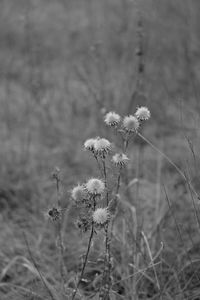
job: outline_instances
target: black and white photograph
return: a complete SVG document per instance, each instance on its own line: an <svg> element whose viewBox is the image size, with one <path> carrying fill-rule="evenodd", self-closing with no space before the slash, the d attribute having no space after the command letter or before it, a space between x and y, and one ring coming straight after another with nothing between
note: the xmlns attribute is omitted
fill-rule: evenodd
<svg viewBox="0 0 200 300"><path fill-rule="evenodd" d="M200 300L200 0L0 0L0 300Z"/></svg>

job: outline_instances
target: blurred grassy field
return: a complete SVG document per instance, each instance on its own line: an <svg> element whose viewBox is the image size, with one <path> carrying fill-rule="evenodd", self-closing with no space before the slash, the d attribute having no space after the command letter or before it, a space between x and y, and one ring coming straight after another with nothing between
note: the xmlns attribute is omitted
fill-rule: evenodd
<svg viewBox="0 0 200 300"><path fill-rule="evenodd" d="M27 234L31 249L48 279L55 287L59 279L53 227L45 222L44 213L54 202L56 195L55 185L49 176L56 165L61 169L63 188L63 207L70 207L70 190L75 184L98 174L95 164L83 149L83 143L87 138L100 135L113 139L103 123L103 112L113 110L123 115L134 113L137 105L147 105L153 116L141 132L174 161L190 179L196 191L200 194L200 163L199 159L200 141L200 35L200 2L196 0L151 0L147 1L115 0L36 0L32 1L20 0L1 0L0 8L0 166L0 300L40 299L24 295L25 291L16 287L33 288L45 299L49 299L44 290L25 264L24 259L28 255L23 233ZM178 280L181 295L176 294L178 288L170 282L166 287L167 293L161 298L154 291L148 280L138 285L138 299L196 299L200 299L200 283L193 278L194 269L200 270L199 256L200 240L191 194L185 182L172 166L157 152L138 138L129 146L130 165L122 186L122 198L136 208L138 215L138 226L146 232L154 254L160 247L160 242L164 242L163 259L166 271L160 270L162 285L171 280L172 267L183 269ZM80 258L85 248L85 240L74 227L76 210L70 209L65 225L66 265L72 277L80 269ZM126 243L130 238L126 232L130 229L123 221L127 211L122 207L119 213L114 251L119 279L127 275L129 247ZM132 299L126 292L129 288L123 282L121 296L117 292L114 299ZM140 181L127 191L126 184L136 177ZM181 241L171 210L173 210L182 234ZM138 63L142 56L143 61L143 71L138 73ZM170 211L166 200L165 189L172 205ZM188 253L195 262L195 269L188 258ZM142 42L142 55L138 52L139 42ZM195 199L197 215L199 209L199 205ZM102 248L98 246L97 252L101 254Z"/></svg>

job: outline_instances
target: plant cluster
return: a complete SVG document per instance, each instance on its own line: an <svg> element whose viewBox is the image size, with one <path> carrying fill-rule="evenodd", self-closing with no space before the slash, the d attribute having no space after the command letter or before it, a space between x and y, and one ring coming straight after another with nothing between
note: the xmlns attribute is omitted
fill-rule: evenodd
<svg viewBox="0 0 200 300"><path fill-rule="evenodd" d="M91 178L85 183L79 184L72 189L71 193L71 197L79 209L79 217L77 221L78 228L85 232L90 231L89 239L84 261L81 272L71 299L75 299L78 289L83 278L93 240L94 234L101 230L105 233L105 243L104 266L103 272L101 275L101 282L99 292L99 299L109 299L109 294L112 283L111 274L112 263L111 262L111 249L113 222L116 212L118 201L118 197L121 179L121 171L129 161L127 153L127 149L129 142L133 135L137 134L142 122L150 118L150 112L148 108L144 107L138 107L134 115L130 115L123 118L118 114L114 112L109 112L104 116L104 121L107 126L112 127L121 136L123 141L122 146L119 152L114 153L114 145L108 139L99 137L87 139L84 144L84 149L91 153L95 159L100 173L100 178ZM117 169L116 185L111 192L111 188L109 185L109 176L113 176L112 169L107 167L111 164Z"/></svg>

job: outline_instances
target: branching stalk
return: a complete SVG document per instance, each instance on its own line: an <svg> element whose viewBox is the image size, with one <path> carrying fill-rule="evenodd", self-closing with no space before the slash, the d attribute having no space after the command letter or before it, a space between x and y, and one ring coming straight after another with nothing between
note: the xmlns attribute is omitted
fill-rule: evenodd
<svg viewBox="0 0 200 300"><path fill-rule="evenodd" d="M82 279L83 279L84 274L88 259L89 253L91 248L93 236L94 236L94 223L92 220L91 229L91 230L88 243L86 254L84 260L84 261L81 272L79 279L73 294L72 295L72 300L74 300L76 295ZM93 211L95 211L96 205L95 195L94 197L93 195Z"/></svg>
<svg viewBox="0 0 200 300"><path fill-rule="evenodd" d="M105 225L105 233L106 237L105 244L105 249L104 268L102 278L102 282L101 287L102 291L100 293L100 299L107 299L109 294L110 286L110 266L111 256L110 249L109 230L109 223L108 221ZM105 158L102 158L103 171L104 177L105 188L107 189L107 176L106 167ZM108 189L106 192L106 204L108 207L109 202L108 193ZM103 288L106 286L106 289Z"/></svg>
<svg viewBox="0 0 200 300"><path fill-rule="evenodd" d="M83 265L79 279L75 290L72 296L72 300L74 300L76 295L82 279L84 274L88 259L88 257L90 250L91 246L94 233L94 224L92 221L92 226L90 235L87 249Z"/></svg>
<svg viewBox="0 0 200 300"><path fill-rule="evenodd" d="M66 269L64 259L64 247L62 235L62 216L59 217L58 222L56 227L57 233L57 239L59 251L59 260L60 272L62 288L63 294L64 292L64 286L66 279ZM60 170L58 169L56 169L53 175L53 179L54 178L56 182L57 200L57 205L61 210L60 192L60 178L59 174Z"/></svg>

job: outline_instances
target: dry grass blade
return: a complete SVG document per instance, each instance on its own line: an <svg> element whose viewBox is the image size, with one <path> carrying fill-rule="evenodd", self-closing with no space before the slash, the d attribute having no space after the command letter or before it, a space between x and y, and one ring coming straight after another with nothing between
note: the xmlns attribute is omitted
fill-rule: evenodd
<svg viewBox="0 0 200 300"><path fill-rule="evenodd" d="M34 292L31 290L27 288L17 285L10 283L0 283L0 288L3 287L8 287L10 289L17 289L22 291L29 295L31 295L33 298L34 296L33 300L36 296L36 299L39 299L44 300L44 298L45 297L41 296L35 292Z"/></svg>
<svg viewBox="0 0 200 300"><path fill-rule="evenodd" d="M163 242L161 242L161 246L157 253L156 254L153 258L153 261L155 261L160 255L164 248L164 246Z"/></svg>
<svg viewBox="0 0 200 300"><path fill-rule="evenodd" d="M39 277L41 280L48 293L52 300L60 300L58 296L57 297L57 292L48 282L45 278L40 271L34 258L32 254L29 246L28 241L25 234L24 233L24 237L27 248L29 254L33 264L28 263L28 264L24 265L29 268L29 270Z"/></svg>
<svg viewBox="0 0 200 300"><path fill-rule="evenodd" d="M148 266L147 268L141 269L138 271L128 276L123 278L118 281L116 281L111 285L113 286L118 284L135 276L139 274L140 274L144 275L147 270L156 266L160 264L160 262L156 263L153 265ZM149 281L153 282L152 279L149 278L151 277L146 277L149 279L151 280Z"/></svg>
<svg viewBox="0 0 200 300"><path fill-rule="evenodd" d="M156 270L152 255L150 247L146 236L143 231L141 233L142 235L147 248L147 249L151 262L153 268L156 281L158 290L160 290L160 286Z"/></svg>
<svg viewBox="0 0 200 300"><path fill-rule="evenodd" d="M140 133L137 134L148 144L161 155L172 165L181 176L188 185L193 193L194 193L198 200L200 200L200 197L189 180L188 179L183 172L169 157L159 149L150 141Z"/></svg>
<svg viewBox="0 0 200 300"><path fill-rule="evenodd" d="M3 269L0 276L0 281L2 281L2 280L5 276L9 270L17 261L17 260L22 259L24 258L21 256L16 256L11 260L10 261Z"/></svg>
<svg viewBox="0 0 200 300"><path fill-rule="evenodd" d="M139 179L137 178L132 179L129 183L128 182L127 188L129 188L137 183L138 183Z"/></svg>

